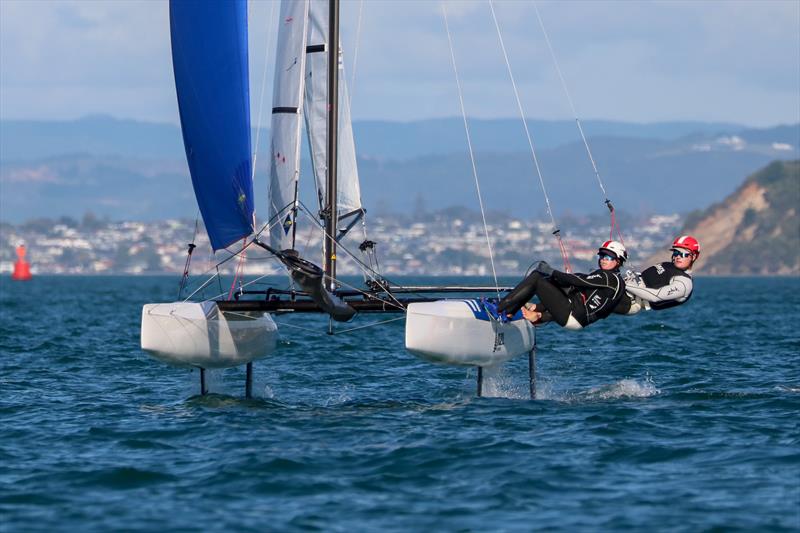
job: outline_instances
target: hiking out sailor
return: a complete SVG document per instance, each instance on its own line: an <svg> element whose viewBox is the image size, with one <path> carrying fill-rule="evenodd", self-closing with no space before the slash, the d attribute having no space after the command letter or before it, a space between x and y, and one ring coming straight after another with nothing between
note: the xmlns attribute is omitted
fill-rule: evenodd
<svg viewBox="0 0 800 533"><path fill-rule="evenodd" d="M512 316L521 308L524 318L537 325L551 320L568 329L578 330L610 315L625 293L625 283L618 270L627 258L627 252L624 245L616 241L606 241L598 249L598 264L599 268L588 274L572 274L555 270L544 261L540 261L534 271L528 276L497 304L497 311L501 317ZM532 304L526 304L534 296L539 296L539 302Z"/></svg>
<svg viewBox="0 0 800 533"><path fill-rule="evenodd" d="M700 244L694 237L687 235L676 237L671 246L672 256L671 262L665 262L651 266L640 273L628 270L625 275L626 294L615 309L615 313L632 315L644 310L662 310L680 305L688 301L692 294L693 284L691 273L691 268L700 255Z"/></svg>

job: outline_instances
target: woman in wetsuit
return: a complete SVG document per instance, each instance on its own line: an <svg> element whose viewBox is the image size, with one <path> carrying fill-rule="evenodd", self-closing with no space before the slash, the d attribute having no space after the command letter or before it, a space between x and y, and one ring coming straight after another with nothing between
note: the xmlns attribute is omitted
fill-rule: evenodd
<svg viewBox="0 0 800 533"><path fill-rule="evenodd" d="M700 244L693 236L683 235L674 240L671 248L672 258L671 262L664 262L647 268L640 274L628 271L625 278L626 284L626 294L613 312L623 314L635 314L643 310L662 310L680 305L688 301L691 296L693 288L693 283L691 275L691 268L700 255Z"/></svg>
<svg viewBox="0 0 800 533"><path fill-rule="evenodd" d="M497 304L497 311L503 316L513 315L522 308L524 317L536 325L553 320L563 327L576 330L581 329L596 321L607 317L617 305L624 294L625 284L619 273L619 268L627 258L625 246L616 241L606 241L600 247L598 253L598 269L588 274L571 274L555 270L543 261L539 263L533 273L528 276ZM525 304L536 294L541 302L534 304Z"/></svg>

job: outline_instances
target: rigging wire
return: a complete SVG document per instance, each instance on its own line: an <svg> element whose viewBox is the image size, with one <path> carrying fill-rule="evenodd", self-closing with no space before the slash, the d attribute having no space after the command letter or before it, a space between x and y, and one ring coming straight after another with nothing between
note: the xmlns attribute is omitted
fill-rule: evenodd
<svg viewBox="0 0 800 533"><path fill-rule="evenodd" d="M198 276L204 276L215 270L217 272L211 276L194 291L182 301L186 302L189 300L200 291L206 287L209 283L215 279L220 279L221 275L219 269L220 266L237 257L249 247L253 244L253 241L249 241L240 252L230 252L229 256L218 262ZM270 221L264 224L260 230L256 233L255 238L257 239L263 232L268 230L277 223L276 220L279 215L275 215ZM213 298L224 296L225 294L220 283L220 293Z"/></svg>
<svg viewBox="0 0 800 533"><path fill-rule="evenodd" d="M200 214L199 210L196 216L194 230L192 240L188 245L187 257L186 260L183 274L179 286L178 299L180 299L182 293L186 286L188 280L192 255L193 252L196 247L195 242L198 231Z"/></svg>
<svg viewBox="0 0 800 533"><path fill-rule="evenodd" d="M405 319L407 317L403 314L402 316L382 321L375 322L364 325L342 330L335 330L334 333L335 335L339 335L352 332L358 330L374 327L380 325Z"/></svg>
<svg viewBox="0 0 800 533"><path fill-rule="evenodd" d="M357 21L357 26L355 43L353 57L352 71L350 84L348 94L348 108L352 110L352 98L355 87L356 71L361 36L362 20L364 1L360 0L359 5L359 9Z"/></svg>
<svg viewBox="0 0 800 533"><path fill-rule="evenodd" d="M253 152L252 169L251 179L255 180L257 157L258 155L262 116L267 67L269 62L270 52L271 48L269 44L272 40L271 33L274 24L274 16L275 2L271 2L270 12L268 25L268 29L266 37L266 50L264 56L264 61L258 109L255 142L255 147Z"/></svg>
<svg viewBox="0 0 800 533"><path fill-rule="evenodd" d="M542 191L545 199L547 211L550 217L554 231L552 233L556 237L562 257L566 271L570 272L572 271L566 247L561 236L560 230L552 210L550 201L532 139L527 123L516 83L513 74L508 56L498 21L495 12L492 0L488 0L488 2L503 54L508 72L512 85L517 105L526 135L529 146Z"/></svg>
<svg viewBox="0 0 800 533"><path fill-rule="evenodd" d="M326 274L325 275L326 278L340 284L359 292L363 295L383 302L404 309L401 303L391 293L387 291L387 295L397 304L387 301L377 297L372 293L367 292L344 282L342 280L333 278ZM363 272L373 274L372 279L377 281L382 279L389 282L368 265L362 261L347 247L343 243L339 242L338 246L342 250L357 263L361 266ZM327 235L326 229L322 227L305 205L300 203L300 211L322 230L323 235Z"/></svg>
<svg viewBox="0 0 800 533"><path fill-rule="evenodd" d="M553 47L539 10L536 0L532 2L541 29L561 84L567 99L579 132L585 148L598 184L604 197L604 201L610 212L611 221L610 238L612 240L615 229L616 229L620 242L624 245L624 241L619 226L616 221L615 210L605 187L591 150L573 101L558 61Z"/></svg>
<svg viewBox="0 0 800 533"><path fill-rule="evenodd" d="M363 16L364 0L360 0L356 28L355 43L353 49L353 53L352 72L350 76L350 83L348 87L346 106L352 121L352 104L355 87L356 76L358 61L358 55L360 48ZM360 224L364 243L369 240L366 225L366 212L362 215ZM365 251L361 251L365 259L371 262L371 256ZM378 275L380 275L380 268L377 259L377 255L373 253L375 260L375 264L378 269ZM363 271L365 283L368 279L367 273Z"/></svg>
<svg viewBox="0 0 800 533"><path fill-rule="evenodd" d="M458 92L461 111L464 124L468 147L481 213L489 254L490 261L498 299L500 298L499 284L494 261L494 256L488 229L478 176L468 123L465 108L462 89L460 79L458 73L451 35L448 22L446 6L442 1L442 10L448 41L450 54L453 68L455 75Z"/></svg>
<svg viewBox="0 0 800 533"><path fill-rule="evenodd" d="M246 248L250 245L245 237L242 242L242 249L239 255L239 260L229 292L227 298L228 301L232 298L238 278L243 275L244 266L245 260Z"/></svg>

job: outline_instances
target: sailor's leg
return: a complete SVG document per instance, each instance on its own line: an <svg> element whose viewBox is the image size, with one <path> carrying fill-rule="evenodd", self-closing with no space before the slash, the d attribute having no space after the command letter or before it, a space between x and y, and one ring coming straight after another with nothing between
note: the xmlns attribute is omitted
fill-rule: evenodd
<svg viewBox="0 0 800 533"><path fill-rule="evenodd" d="M537 293L542 303L537 305L537 310L541 312L543 306L544 310L542 320L555 320L561 327L565 326L569 318L571 311L571 302L564 292L558 287L544 278L537 285Z"/></svg>
<svg viewBox="0 0 800 533"><path fill-rule="evenodd" d="M536 294L537 286L544 278L540 273L534 271L520 283L507 295L499 302L497 307L499 312L512 315L518 312L522 307L526 303Z"/></svg>
<svg viewBox="0 0 800 533"><path fill-rule="evenodd" d="M542 311L542 315L537 324L543 324L554 320L554 318L551 312L547 310L543 310L545 311Z"/></svg>

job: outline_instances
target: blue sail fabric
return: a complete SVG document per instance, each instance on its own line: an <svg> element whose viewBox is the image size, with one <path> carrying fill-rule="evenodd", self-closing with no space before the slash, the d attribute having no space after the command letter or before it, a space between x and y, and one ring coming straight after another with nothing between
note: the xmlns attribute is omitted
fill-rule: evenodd
<svg viewBox="0 0 800 533"><path fill-rule="evenodd" d="M250 128L247 17L247 0L170 0L170 22L173 66L185 149L196 197L213 250L221 249L252 233L254 212Z"/></svg>

